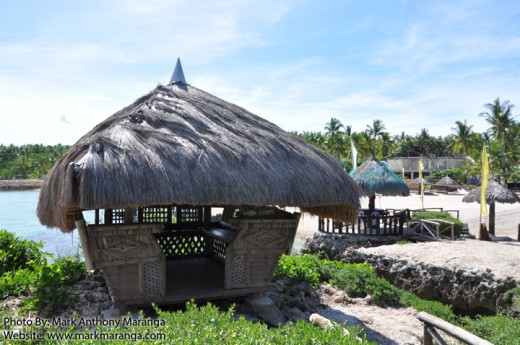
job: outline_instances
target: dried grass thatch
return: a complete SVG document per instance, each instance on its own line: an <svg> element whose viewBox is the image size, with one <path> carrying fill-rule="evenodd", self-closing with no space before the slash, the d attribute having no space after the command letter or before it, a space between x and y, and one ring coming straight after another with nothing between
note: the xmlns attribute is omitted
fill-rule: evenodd
<svg viewBox="0 0 520 345"><path fill-rule="evenodd" d="M304 211L321 216L346 221L355 219L359 205L360 191L354 182L329 155L246 110L186 84L171 84L167 86L159 85L156 89L102 122L80 139L52 168L41 190L37 213L42 224L68 231L74 228L74 218L79 215L79 211L100 208L116 208L171 204L206 205L266 205L299 206Z"/></svg>
<svg viewBox="0 0 520 345"><path fill-rule="evenodd" d="M423 185L432 185L432 183L428 180L424 178L423 178L418 177L413 179L409 181L408 180L408 185L411 186L420 186L421 182L421 178L423 182Z"/></svg>
<svg viewBox="0 0 520 345"><path fill-rule="evenodd" d="M514 192L503 186L497 182L493 180L489 180L485 195L487 204L496 203L507 203L512 204L520 201L520 197ZM462 201L468 203L472 202L476 202L480 203L481 199L481 187L477 187L472 190L467 194L463 197Z"/></svg>
<svg viewBox="0 0 520 345"><path fill-rule="evenodd" d="M461 186L457 182L448 176L445 176L442 178L433 185L437 186Z"/></svg>
<svg viewBox="0 0 520 345"><path fill-rule="evenodd" d="M490 205L489 216L489 230L490 234L495 235L495 203L507 203L511 204L513 203L520 202L520 198L517 194L493 180L489 179L485 195L486 203ZM474 189L464 196L462 200L464 202L481 202L481 193L482 189L481 186Z"/></svg>
<svg viewBox="0 0 520 345"><path fill-rule="evenodd" d="M383 163L378 161L374 158L370 158L363 163L355 170L350 174L351 176L361 188L363 192L366 196L373 196L377 193L387 196L393 196L400 195L407 196L410 192L408 187L404 181Z"/></svg>

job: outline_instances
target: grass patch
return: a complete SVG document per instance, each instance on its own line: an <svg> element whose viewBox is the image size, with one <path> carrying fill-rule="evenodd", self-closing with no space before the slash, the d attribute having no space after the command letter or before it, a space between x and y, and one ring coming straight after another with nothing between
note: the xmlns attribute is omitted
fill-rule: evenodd
<svg viewBox="0 0 520 345"><path fill-rule="evenodd" d="M395 244L403 245L408 244L414 243L408 240L398 240Z"/></svg>

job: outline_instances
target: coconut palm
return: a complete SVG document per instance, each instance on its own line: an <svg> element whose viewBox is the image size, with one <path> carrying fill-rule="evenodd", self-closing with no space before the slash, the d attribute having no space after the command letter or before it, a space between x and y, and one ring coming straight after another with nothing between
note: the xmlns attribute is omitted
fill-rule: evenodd
<svg viewBox="0 0 520 345"><path fill-rule="evenodd" d="M388 133L384 131L386 128L380 119L374 119L372 125L373 126L367 125L366 133L371 137L373 143L372 150L372 155L375 157L379 149L378 146L377 140L383 136L383 134Z"/></svg>
<svg viewBox="0 0 520 345"><path fill-rule="evenodd" d="M492 138L500 142L505 142L511 131L512 126L515 124L514 116L512 115L511 110L515 105L509 104L509 100L506 100L501 103L499 97L492 103L488 103L483 106L487 108L491 111L489 112L484 112L480 113L480 116L485 117L486 122L488 122L491 126Z"/></svg>
<svg viewBox="0 0 520 345"><path fill-rule="evenodd" d="M466 118L463 123L459 121L455 121L456 127L452 127L452 131L454 131L454 136L455 142L453 146L453 150L458 153L460 153L467 157L473 144L474 134L472 130L473 126L467 124Z"/></svg>
<svg viewBox="0 0 520 345"><path fill-rule="evenodd" d="M330 153L335 157L339 158L340 147L342 140L343 131L344 127L340 120L336 119L338 118L331 117L330 122L326 123L325 128L326 132L325 134L329 136L328 148Z"/></svg>

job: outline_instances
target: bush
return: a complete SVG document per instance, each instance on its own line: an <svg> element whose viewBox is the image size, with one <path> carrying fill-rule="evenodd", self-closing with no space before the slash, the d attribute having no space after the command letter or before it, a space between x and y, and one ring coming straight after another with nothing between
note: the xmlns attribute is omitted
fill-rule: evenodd
<svg viewBox="0 0 520 345"><path fill-rule="evenodd" d="M493 316L483 316L476 319L472 319L468 317L464 317L461 322L461 327L474 334L489 341L494 344L520 344L520 319L511 317Z"/></svg>
<svg viewBox="0 0 520 345"><path fill-rule="evenodd" d="M44 314L50 315L61 309L71 301L70 286L80 278L86 274L86 268L84 263L80 260L79 256L74 257L57 258L52 264L41 265L34 273L37 279L34 285L35 290L33 295L25 301L26 309L34 310L38 310Z"/></svg>
<svg viewBox="0 0 520 345"><path fill-rule="evenodd" d="M69 286L86 273L86 268L79 256L62 258L57 258L52 264L46 261L52 255L39 251L44 245L40 242L21 240L11 233L5 230L0 230L0 295L1 299L11 296L18 296L22 295L29 296L25 301L25 309L32 310L39 310L44 313L52 313L63 307L70 298Z"/></svg>
<svg viewBox="0 0 520 345"><path fill-rule="evenodd" d="M317 286L324 280L321 276L318 268L320 260L315 256L308 254L302 256L290 255L292 256L283 255L280 259L276 270L274 274L274 278L286 278L294 282L305 282L313 286Z"/></svg>
<svg viewBox="0 0 520 345"><path fill-rule="evenodd" d="M0 276L7 272L14 271L21 269L29 268L36 262L45 261L49 254L40 251L43 246L43 242L38 242L20 239L13 234L4 229L0 229Z"/></svg>
<svg viewBox="0 0 520 345"><path fill-rule="evenodd" d="M280 260L274 278L284 278L289 279L295 282L305 282L313 286L317 286L323 283L330 283L345 291L349 295L355 297L364 297L371 294L372 301L380 305L396 305L399 301L397 289L385 280L376 276L372 267L365 263L361 264L348 264L336 261L323 260L314 255L306 254L302 256L283 256Z"/></svg>
<svg viewBox="0 0 520 345"><path fill-rule="evenodd" d="M502 301L501 301L504 307L504 311L503 309L502 312L509 316L515 316L520 315L520 287L517 287L506 292L502 297Z"/></svg>
<svg viewBox="0 0 520 345"><path fill-rule="evenodd" d="M459 238L463 227L463 223L458 219L453 217L447 212L441 212L423 211L413 212L412 220L417 220L426 219L424 220L433 219L440 219L455 223L454 224L454 234L455 238Z"/></svg>
<svg viewBox="0 0 520 345"><path fill-rule="evenodd" d="M456 324L457 320L456 316L453 312L450 306L437 301L426 300L422 299L414 294L403 290L401 290L400 297L400 304L408 307L412 307L418 311L423 311L451 323Z"/></svg>

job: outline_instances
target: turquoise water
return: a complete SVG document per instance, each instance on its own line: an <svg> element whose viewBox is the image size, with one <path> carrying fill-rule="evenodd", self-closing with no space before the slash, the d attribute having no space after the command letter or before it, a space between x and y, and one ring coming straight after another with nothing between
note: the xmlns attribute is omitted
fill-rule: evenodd
<svg viewBox="0 0 520 345"><path fill-rule="evenodd" d="M41 225L36 215L36 210L39 192L38 190L32 190L28 191L0 191L0 229L5 229L15 234L22 239L45 242L43 250L57 256L63 256L72 255L80 252L79 243L79 238L76 231L66 234L62 233L60 229L48 228Z"/></svg>

